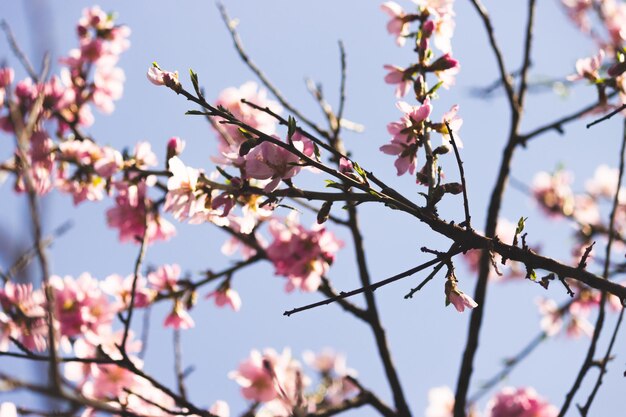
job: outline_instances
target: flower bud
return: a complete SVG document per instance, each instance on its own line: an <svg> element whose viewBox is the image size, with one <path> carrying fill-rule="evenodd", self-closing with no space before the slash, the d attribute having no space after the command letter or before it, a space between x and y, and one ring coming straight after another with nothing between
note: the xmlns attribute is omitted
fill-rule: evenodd
<svg viewBox="0 0 626 417"><path fill-rule="evenodd" d="M436 72L450 70L448 69L458 68L459 64L458 60L452 58L451 54L447 53L440 57L427 68L428 71Z"/></svg>
<svg viewBox="0 0 626 417"><path fill-rule="evenodd" d="M609 68L607 72L610 77L615 77L619 76L623 73L626 72L626 62L618 62L613 65Z"/></svg>

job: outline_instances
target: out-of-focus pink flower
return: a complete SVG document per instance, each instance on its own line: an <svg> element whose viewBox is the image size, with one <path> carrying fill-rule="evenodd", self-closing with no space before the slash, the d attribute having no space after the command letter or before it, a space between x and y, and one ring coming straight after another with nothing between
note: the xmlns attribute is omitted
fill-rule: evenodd
<svg viewBox="0 0 626 417"><path fill-rule="evenodd" d="M561 329L563 324L562 315L555 301L551 299L539 298L535 300L541 315L540 328L549 336L555 336Z"/></svg>
<svg viewBox="0 0 626 417"><path fill-rule="evenodd" d="M219 400L213 404L209 410L210 413L218 417L229 417L230 415L230 409L228 405L225 401Z"/></svg>
<svg viewBox="0 0 626 417"><path fill-rule="evenodd" d="M9 344L9 337L14 337L29 349L41 351L45 349L47 344L47 323L45 319L45 298L42 290L33 290L32 284L18 284L8 281L0 291L0 306L5 313L1 313L0 320L0 327L2 335L0 337L0 351L7 351Z"/></svg>
<svg viewBox="0 0 626 417"><path fill-rule="evenodd" d="M158 240L167 240L173 236L176 232L174 226L170 223L151 210L146 213L146 201L145 203L146 184L142 182L137 185L130 186L123 183L116 184L116 188L118 193L115 199L115 206L107 210L107 224L111 227L119 230L119 238L121 242L129 241L137 243L140 242L145 230L148 243L151 243Z"/></svg>
<svg viewBox="0 0 626 417"><path fill-rule="evenodd" d="M593 178L586 181L585 186L587 192L593 196L600 197L613 198L617 188L619 170L616 168L611 168L607 165L603 164L596 168Z"/></svg>
<svg viewBox="0 0 626 417"><path fill-rule="evenodd" d="M309 382L301 374L300 364L292 358L290 349L285 348L280 355L272 349L265 349L262 354L256 350L251 351L249 358L241 362L237 370L229 373L229 378L234 379L241 387L241 392L244 398L267 403L273 400L278 400L272 407L277 407L283 413L291 413L296 401L298 389L306 386Z"/></svg>
<svg viewBox="0 0 626 417"><path fill-rule="evenodd" d="M387 14L391 18L387 25L388 33L396 36L396 42L398 46L403 46L406 42L406 36L409 35L409 23L407 20L407 15L403 8L398 3L391 1L381 4L381 10Z"/></svg>
<svg viewBox="0 0 626 417"><path fill-rule="evenodd" d="M169 169L169 160L173 157L180 155L183 151L185 147L185 141L178 137L171 137L167 143L166 160L168 164Z"/></svg>
<svg viewBox="0 0 626 417"><path fill-rule="evenodd" d="M384 65L384 68L389 71L384 79L387 84L397 85L395 92L396 97L400 98L405 96L411 87L413 80L405 75L405 69L397 66L391 65Z"/></svg>
<svg viewBox="0 0 626 417"><path fill-rule="evenodd" d="M391 143L380 147L380 150L385 154L398 156L394 164L397 170L397 175L402 175L407 172L414 175L416 166L417 139L417 135L423 131L423 123L429 116L432 110L429 100L427 98L421 106L411 106L407 103L399 101L396 105L404 114L400 121L388 124L387 129L389 133L393 135Z"/></svg>
<svg viewBox="0 0 626 417"><path fill-rule="evenodd" d="M456 146L463 149L463 143L458 132L462 126L464 120L458 116L459 105L453 105L448 112L445 113L442 118L442 124L444 129L442 129L442 139L444 146L451 147L450 138L450 133L446 126L446 121L448 125L449 125L455 140Z"/></svg>
<svg viewBox="0 0 626 417"><path fill-rule="evenodd" d="M70 276L51 276L49 282L54 294L55 304L56 309L55 314L60 326L59 330L62 336L71 338L88 332L97 334L103 327L110 325L114 317L115 311L108 298L101 289L99 281L86 272L82 274L76 279Z"/></svg>
<svg viewBox="0 0 626 417"><path fill-rule="evenodd" d="M599 208L596 200L588 195L575 195L574 204L573 216L577 221L583 225L595 225L600 223L601 218Z"/></svg>
<svg viewBox="0 0 626 417"><path fill-rule="evenodd" d="M125 78L124 72L120 67L106 66L97 66L94 76L94 88L92 98L95 105L101 112L108 114L112 113L115 107L113 102L120 99L122 97Z"/></svg>
<svg viewBox="0 0 626 417"><path fill-rule="evenodd" d="M552 175L546 172L540 172L536 174L533 180L532 191L533 195L540 204L541 208L550 216L569 216L573 214L575 200L574 195L570 187L573 180L572 174L563 170L558 170Z"/></svg>
<svg viewBox="0 0 626 417"><path fill-rule="evenodd" d="M13 83L14 77L14 71L12 68L8 67L4 67L0 68L0 88L4 88L8 86Z"/></svg>
<svg viewBox="0 0 626 417"><path fill-rule="evenodd" d="M180 266L177 264L167 264L160 266L156 271L148 273L148 280L152 288L157 291L166 293L175 292L179 290L178 282L180 278L181 270Z"/></svg>
<svg viewBox="0 0 626 417"><path fill-rule="evenodd" d="M571 75L566 78L570 81L575 81L583 79L586 79L593 83L597 81L600 77L598 70L601 68L603 57L604 59L605 54L603 50L600 50L597 55L587 58L583 58L576 61L576 74Z"/></svg>
<svg viewBox="0 0 626 417"><path fill-rule="evenodd" d="M29 169L33 187L35 192L41 195L50 191L53 187L53 176L52 172L54 167L55 156L53 152L54 143L46 131L38 131L33 132L30 141L30 147L26 156L29 160ZM21 173L16 179L15 190L23 193L26 189L25 179Z"/></svg>
<svg viewBox="0 0 626 417"><path fill-rule="evenodd" d="M556 417L558 414L558 409L539 396L537 392L531 387L517 388L509 387L505 387L491 399L487 405L487 417Z"/></svg>
<svg viewBox="0 0 626 417"><path fill-rule="evenodd" d="M101 285L103 291L115 297L116 301L113 307L115 310L120 311L127 309L130 305L132 294L132 287L135 280L134 274L129 275L125 278L118 274L114 274L105 278ZM139 276L136 281L135 288L135 292L134 307L139 308L147 307L152 301L155 295L154 291L146 287L147 280L144 276Z"/></svg>
<svg viewBox="0 0 626 417"><path fill-rule="evenodd" d="M345 355L336 352L329 348L325 348L318 353L311 351L306 351L302 354L305 363L316 371L326 375L333 373L338 376L354 375L354 371L346 367L346 359Z"/></svg>
<svg viewBox="0 0 626 417"><path fill-rule="evenodd" d="M229 287L223 289L219 289L210 293L206 297L207 299L211 298L215 298L215 303L218 307L222 307L227 305L231 307L234 311L239 311L241 307L241 299L239 295L236 291Z"/></svg>
<svg viewBox="0 0 626 417"><path fill-rule="evenodd" d="M590 31L591 27L589 16L588 17L587 12L592 9L593 4L592 0L560 0L570 18L579 28L582 32L587 33Z"/></svg>
<svg viewBox="0 0 626 417"><path fill-rule="evenodd" d="M285 289L289 292L297 288L308 292L317 290L321 282L321 278L328 270L334 259L335 253L342 247L343 243L335 237L332 233L317 225L310 230L305 229L292 217L284 223L274 219L270 223L270 232L275 239L266 250L268 257L273 264L277 275L283 275L289 279Z"/></svg>
<svg viewBox="0 0 626 417"><path fill-rule="evenodd" d="M425 417L452 417L455 400L454 394L450 388L446 386L429 389L428 396L428 405L425 411Z"/></svg>
<svg viewBox="0 0 626 417"><path fill-rule="evenodd" d="M184 307L180 300L176 300L172 310L166 318L164 322L164 327L171 327L175 329L188 329L194 327L195 323L192 318Z"/></svg>
<svg viewBox="0 0 626 417"><path fill-rule="evenodd" d="M267 98L267 91L259 88L255 82L246 82L238 88L231 87L222 91L218 97L215 106L221 106L227 109L236 118L246 124L266 134L271 135L275 133L276 129L276 120L270 115L264 112L257 110L246 104L242 103L242 98L263 108L267 107L275 113L280 114L283 108L276 102ZM241 162L239 155L239 147L246 139L237 126L226 124L220 124L218 132L222 132L219 136L218 148L224 159L219 160L222 162L231 162L237 165Z"/></svg>
<svg viewBox="0 0 626 417"><path fill-rule="evenodd" d="M249 357L244 361L240 363L238 369L229 373L229 378L234 379L241 387L241 392L244 398L256 401L266 402L272 400L277 397L278 393L275 384L274 378L270 369L268 369L266 356L277 356L273 350L266 350L263 356L258 350L252 350Z"/></svg>

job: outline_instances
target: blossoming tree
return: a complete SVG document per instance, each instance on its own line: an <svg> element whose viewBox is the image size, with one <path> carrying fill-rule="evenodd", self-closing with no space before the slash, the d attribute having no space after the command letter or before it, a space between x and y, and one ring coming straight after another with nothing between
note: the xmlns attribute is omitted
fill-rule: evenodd
<svg viewBox="0 0 626 417"><path fill-rule="evenodd" d="M592 130L617 122L625 108L626 4L615 0L564 0L557 2L566 17L593 45L593 54L577 51L579 58L570 70L546 81L532 77L538 4L526 1L520 68L513 72L486 7L478 0L469 0L463 14L454 0L416 0L380 4L390 34L407 64L384 64L387 93L396 97L395 116L366 123L386 126L387 138L369 138L361 145L380 151L374 161L359 159L350 138L364 126L348 119L348 50L341 42L338 105L331 105L320 84L307 84L322 113L321 121L287 99L243 47L237 23L220 4L219 10L236 52L256 79L211 95L204 89L211 77L152 62L140 71L163 101L184 101L188 123L204 123L202 157L177 135L159 147L143 139L120 149L95 134L95 127L114 111L124 92L125 73L119 60L130 47L130 29L115 15L97 6L87 7L77 21L75 46L53 65L49 59L34 68L8 24L3 26L11 54L0 70L0 123L6 151L0 170L8 197L28 206L29 246L0 268L0 362L0 389L57 400L41 409L10 393L0 407L0 417L23 415L220 416L295 416L374 415L406 417L423 413L413 405L416 390L402 380L416 362L429 360L418 351L393 357L407 347L386 329L401 329L382 319L392 282L408 283L404 303L431 297L454 313L459 360L446 354L438 360L459 371L443 386L421 375L429 395L425 416L549 417L589 413L611 364L622 319L626 288L622 284L626 203L623 184L626 132L617 135L621 144L584 184L584 191L575 191L573 175L565 165L538 171L528 179L514 172L514 158L537 140L585 119ZM232 311L235 330L239 312L253 301L280 305L284 316L251 315L251 327L331 312L329 323L311 322L327 335L326 346L342 336L345 317L368 329L366 363L382 370L372 380L347 366L346 356L330 348L302 351L302 363L290 348L257 346L248 338L243 339L248 355L231 364L228 375L202 374L202 380L229 379L240 400L225 402L207 388L203 396L191 395L191 369L183 367L183 336L196 332L195 346L227 343L204 327L198 310L215 315L221 307ZM69 199L77 210L88 203L106 206L102 220L134 259L125 269L101 275L93 271L72 275L56 267L49 246L67 239L67 225L49 233L44 202L55 193ZM494 132L491 115L479 123L497 152L488 158L467 150L488 146L462 130L465 109L454 98L466 94L455 84L462 73L453 36L472 12L475 33L484 28L497 79L482 78L481 101L498 94L507 113L506 130ZM479 346L500 346L503 338L481 335L489 293L505 282L535 292L524 299L538 308L537 333L486 380L476 381ZM513 372L545 341L562 335L569 344L585 342L583 355L566 364L575 371L572 380L559 379L562 398L547 398L537 387L543 378L516 385ZM529 127L524 118L535 91L547 87L552 91L577 88L591 90L592 101ZM186 259L185 251L208 262L201 273L180 261L162 262L150 253L177 243L177 230L201 229L211 242L219 240L220 251L197 244L161 254ZM531 226L541 212L547 223L574 229L567 251L554 253L543 245L542 229ZM372 269L370 256L394 259L394 245L409 236L412 244L410 266L403 269L391 261ZM503 216L511 185L535 206L513 209L514 221ZM146 356L147 346L173 334L172 358ZM24 379L16 369L23 362L44 363L37 380ZM278 281L287 295L269 303L261 289ZM495 166L493 178L479 178L464 168L478 164ZM376 246L365 241L369 223L384 226ZM402 317L405 332L413 321L428 322L435 312L422 310L425 316ZM386 220L398 216L409 226L393 230ZM172 363L174 378L166 379L159 366ZM149 111L135 111L134 119L149 124ZM342 257L351 257L351 266L334 272ZM480 203L475 186L486 190L487 203ZM516 333L513 324L506 323L505 339ZM497 315L516 315L504 303ZM96 241L84 238L84 244L99 253ZM185 362L203 362L203 351ZM432 336L423 335L418 346L431 343ZM285 338L287 334L270 330L271 336ZM602 412L619 412L614 403ZM222 269L212 266L228 256ZM296 299L299 306L282 308Z"/></svg>

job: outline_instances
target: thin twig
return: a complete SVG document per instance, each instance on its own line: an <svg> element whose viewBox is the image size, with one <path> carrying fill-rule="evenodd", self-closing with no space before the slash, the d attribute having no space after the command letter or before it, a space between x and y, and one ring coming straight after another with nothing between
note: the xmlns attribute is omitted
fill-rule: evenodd
<svg viewBox="0 0 626 417"><path fill-rule="evenodd" d="M444 121L450 137L450 141L453 147L457 163L459 169L462 187L463 198L465 218L465 226L467 230L471 229L471 218L469 208L466 180L464 172L463 163L460 157L460 154L454 136L452 129L450 127L449 123L446 121Z"/></svg>
<svg viewBox="0 0 626 417"><path fill-rule="evenodd" d="M367 291L372 292L381 287L409 276L428 268L440 262L444 257L437 257L415 267L377 282L346 292L341 292L335 297L326 299L319 302L313 303L284 312L283 315L288 316L317 307L330 304L339 300L340 299L345 299ZM463 251L459 249L448 255L451 257Z"/></svg>
<svg viewBox="0 0 626 417"><path fill-rule="evenodd" d="M624 104L612 111L606 115L586 125L586 128L589 128L593 126L611 118L625 109L626 109L626 104Z"/></svg>
<svg viewBox="0 0 626 417"><path fill-rule="evenodd" d="M600 371L597 379L593 389L587 400L587 401L583 407L578 407L582 417L586 417L589 411L591 405L594 400L597 393L603 381L603 377L607 371L608 362L610 361L611 357L611 353L619 330L621 325L624 314L624 308L622 308L618 316L618 319L615 325L608 348L600 365Z"/></svg>
<svg viewBox="0 0 626 417"><path fill-rule="evenodd" d="M150 208L148 206L147 201L144 201L145 210L144 221L144 231L141 239L140 248L136 260L135 259L133 282L132 282L130 303L125 317L123 321L124 327L124 332L120 348L126 353L126 343L128 339L135 305L137 283L140 277L142 264L146 254L148 239L148 217Z"/></svg>
<svg viewBox="0 0 626 417"><path fill-rule="evenodd" d="M321 135L327 137L328 133L326 132L305 116L290 104L278 89L274 86L260 69L251 59L244 49L240 38L236 30L236 24L229 16L223 3L216 3L224 22L230 34L236 50L244 63L257 77L261 82L276 98L281 104L284 107L296 116L300 120Z"/></svg>
<svg viewBox="0 0 626 417"><path fill-rule="evenodd" d="M594 330L587 353L575 380L571 388L568 392L559 413L559 417L564 417L576 393L580 387L586 375L593 365L594 357L598 340L602 331L605 317L605 307L607 295L603 290L599 306L599 311ZM623 134L620 155L619 170L618 181L616 187L611 211L609 219L609 233L606 248L603 272L604 279L608 281L611 253L614 240L615 221L617 211L619 204L619 192L622 182L625 168L626 150L626 118L623 123ZM588 407L593 399L594 394L588 402Z"/></svg>
<svg viewBox="0 0 626 417"><path fill-rule="evenodd" d="M182 398L187 399L187 395L185 385L185 377L182 362L182 349L181 340L180 329L174 329L173 334L174 356L174 364L175 372L178 388L179 393Z"/></svg>

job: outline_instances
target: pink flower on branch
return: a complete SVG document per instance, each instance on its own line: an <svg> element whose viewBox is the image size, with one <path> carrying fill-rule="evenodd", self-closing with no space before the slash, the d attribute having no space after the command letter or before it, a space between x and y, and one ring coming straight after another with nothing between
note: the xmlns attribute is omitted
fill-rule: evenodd
<svg viewBox="0 0 626 417"><path fill-rule="evenodd" d="M406 42L406 38L409 34L409 23L408 16L402 7L398 3L391 1L381 4L381 10L387 14L391 18L387 25L387 29L388 33L396 36L396 42L398 46L403 46Z"/></svg>
<svg viewBox="0 0 626 417"><path fill-rule="evenodd" d="M505 387L491 399L487 405L487 417L556 417L558 414L558 409L541 397L538 394L533 388L529 387L521 388Z"/></svg>
<svg viewBox="0 0 626 417"><path fill-rule="evenodd" d="M396 97L400 98L405 96L407 94L413 83L413 80L410 76L410 74L407 75L404 68L392 65L384 65L384 67L388 72L384 79L387 84L397 85L395 92Z"/></svg>
<svg viewBox="0 0 626 417"><path fill-rule="evenodd" d="M422 106L411 106L407 103L402 101L397 103L397 108L405 113L400 121L388 124L387 129L389 133L393 135L391 143L380 147L380 150L385 154L398 156L395 162L396 169L399 176L408 172L414 175L416 166L417 150L419 143L418 141L424 133L424 122L429 116L432 110L429 100L427 98Z"/></svg>
<svg viewBox="0 0 626 417"><path fill-rule="evenodd" d="M335 253L343 246L342 242L324 228L316 224L311 230L307 230L295 221L293 217L282 223L274 219L270 223L270 232L275 239L267 249L267 254L270 260L274 265L276 275L281 275L289 278L285 289L290 292L297 288L308 292L317 290L321 282L321 277L326 274L334 259Z"/></svg>

